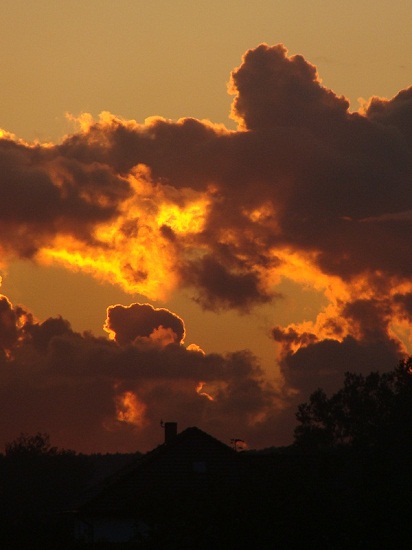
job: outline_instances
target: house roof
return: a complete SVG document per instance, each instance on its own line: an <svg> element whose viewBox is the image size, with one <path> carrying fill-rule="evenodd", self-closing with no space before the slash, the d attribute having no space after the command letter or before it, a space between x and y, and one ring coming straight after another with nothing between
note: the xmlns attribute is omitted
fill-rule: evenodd
<svg viewBox="0 0 412 550"><path fill-rule="evenodd" d="M144 500L158 492L163 492L173 482L175 489L182 488L183 484L187 488L194 485L198 488L199 474L193 474L193 463L212 465L204 479L212 477L214 473L229 469L227 466L237 459L237 454L233 449L207 433L196 427L189 427L177 435L167 443L163 443L107 478L86 494L80 509L84 512L93 511L102 513L109 510L121 507L123 511L140 497Z"/></svg>

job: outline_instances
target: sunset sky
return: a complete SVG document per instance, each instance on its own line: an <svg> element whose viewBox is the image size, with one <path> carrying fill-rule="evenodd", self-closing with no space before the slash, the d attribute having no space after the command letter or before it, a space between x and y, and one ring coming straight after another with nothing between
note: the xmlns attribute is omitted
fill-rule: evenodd
<svg viewBox="0 0 412 550"><path fill-rule="evenodd" d="M0 448L21 433L49 432L53 444L85 452L146 451L162 441L160 419L179 422L179 428L196 425L227 443L234 437L243 438L251 449L291 443L296 406L319 386L330 392L342 385L344 371L389 370L412 349L412 150L412 15L409 1L256 1L62 1L40 0L36 2L2 1L0 65L3 74L0 92L0 403Z"/></svg>

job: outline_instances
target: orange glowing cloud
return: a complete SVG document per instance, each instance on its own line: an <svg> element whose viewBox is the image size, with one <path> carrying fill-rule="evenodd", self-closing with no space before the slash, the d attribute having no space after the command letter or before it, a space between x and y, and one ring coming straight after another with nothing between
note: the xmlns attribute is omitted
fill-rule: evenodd
<svg viewBox="0 0 412 550"><path fill-rule="evenodd" d="M156 300L165 299L179 283L178 268L176 264L182 261L186 250L190 253L191 243L194 236L202 230L207 213L208 201L206 195L184 190L178 193L155 185L148 181L148 171L143 166L129 176L129 181L135 195L122 204L120 213L113 222L98 225L95 229L92 242L82 242L77 238L57 236L51 246L40 249L35 257L42 264L59 263L70 269L88 272L98 279L121 286L126 292L142 294Z"/></svg>
<svg viewBox="0 0 412 550"><path fill-rule="evenodd" d="M118 421L133 425L140 428L145 424L145 415L146 407L144 403L142 403L134 393L130 391L125 392L116 396L116 417Z"/></svg>
<svg viewBox="0 0 412 550"><path fill-rule="evenodd" d="M214 401L214 399L210 394L203 390L205 383L204 381L200 381L197 385L196 387L196 391L198 394L198 395L206 397L209 401Z"/></svg>

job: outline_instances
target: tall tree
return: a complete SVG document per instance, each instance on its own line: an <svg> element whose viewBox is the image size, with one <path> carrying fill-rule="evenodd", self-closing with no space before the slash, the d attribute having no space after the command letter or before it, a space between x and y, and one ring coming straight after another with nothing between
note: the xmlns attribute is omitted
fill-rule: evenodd
<svg viewBox="0 0 412 550"><path fill-rule="evenodd" d="M299 405L296 416L299 424L295 430L295 443L300 446L314 448L325 448L345 445L358 446L372 446L385 439L399 440L402 435L408 434L412 435L412 358L400 362L393 371L384 373L372 372L368 376L346 372L343 387L329 398L322 389L316 390L310 397L308 402Z"/></svg>

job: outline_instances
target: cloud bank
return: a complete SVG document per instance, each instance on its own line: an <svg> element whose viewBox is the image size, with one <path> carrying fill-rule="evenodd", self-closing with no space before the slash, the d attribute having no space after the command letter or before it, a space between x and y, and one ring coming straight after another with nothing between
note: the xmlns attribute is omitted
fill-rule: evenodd
<svg viewBox="0 0 412 550"><path fill-rule="evenodd" d="M37 323L30 314L12 305L5 296L0 296L0 332L2 336L0 362L0 397L2 404L0 431L7 442L16 437L16 426L27 433L36 433L40 428L49 432L56 444L86 452L147 450L162 441L160 419L176 419L182 428L197 423L228 442L241 424L243 432L251 437L255 427L259 427L273 415L274 390L265 380L257 359L250 352L242 351L225 355L207 355L195 346L184 347L178 337L170 342L170 333L176 334L168 325L175 325L184 332L183 322L172 312L153 308L147 304L133 304L129 307L115 306L108 309L106 324L115 335L114 341L74 332L67 321L61 318L52 318Z"/></svg>
<svg viewBox="0 0 412 550"><path fill-rule="evenodd" d="M159 300L184 287L203 308L215 311L233 309L245 312L277 298L276 286L284 277L324 293L329 302L314 321L274 327L272 334L280 349L278 360L284 382L284 399L293 394L302 398L319 385L331 390L341 384L343 371L390 368L409 347L412 310L411 262L412 202L412 87L401 91L392 99L373 97L357 111L350 111L348 101L323 85L314 66L299 55L289 56L284 45L261 45L245 53L240 66L232 71L228 90L233 96L231 116L239 126L235 132L213 123L189 118L173 121L154 116L143 124L103 113L97 122L85 114L78 119L79 129L56 144L28 144L4 132L0 141L0 247L3 263L26 257L41 264L58 263L120 285L125 290ZM89 382L78 382L79 417L85 412L79 403L88 391L112 419L111 406L125 407L123 423L127 425L127 407L113 397L113 388L148 419L160 402L169 403L170 391L181 391L182 378L191 388L200 382L215 384L222 401L182 392L181 407L197 402L192 424L200 418L216 418L228 409L247 416L250 427L259 418L270 439L268 402L272 403L273 416L280 415L271 389L263 388L256 359L245 352L229 357L212 357L184 348L184 322L175 314L140 305L109 307L106 328L115 341L104 341L72 333L67 322L60 319L36 323L24 309L15 308L4 298L0 303L2 360L8 382L19 386L19 368L28 370L31 359L17 360L16 349L27 358L30 352L42 355L34 369L50 368L62 345L74 356L44 378L31 398L25 384L19 389L27 402L41 401L46 384L61 392L51 381L63 376L84 376ZM148 355L163 353L166 358L160 367L163 383L149 384ZM127 354L144 354L135 362L140 368L127 367ZM139 392L126 376L131 369L139 383ZM97 355L104 366L100 372L92 366ZM92 391L95 376L101 385ZM139 430L149 426L141 419ZM44 336L54 331L51 341Z"/></svg>

